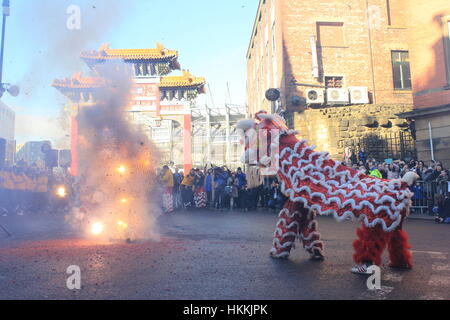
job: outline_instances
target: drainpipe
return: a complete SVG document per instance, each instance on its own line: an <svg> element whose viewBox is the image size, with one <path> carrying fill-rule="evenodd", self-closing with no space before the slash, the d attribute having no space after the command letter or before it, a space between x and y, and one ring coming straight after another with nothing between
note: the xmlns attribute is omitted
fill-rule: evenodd
<svg viewBox="0 0 450 320"><path fill-rule="evenodd" d="M369 9L369 5L368 0L366 0L366 12L368 29L369 45L369 49L371 60L370 58L371 70L372 79L373 91L373 103L375 104L377 103L376 94L376 86L375 82L374 65L373 56L372 41L372 37L370 20Z"/></svg>

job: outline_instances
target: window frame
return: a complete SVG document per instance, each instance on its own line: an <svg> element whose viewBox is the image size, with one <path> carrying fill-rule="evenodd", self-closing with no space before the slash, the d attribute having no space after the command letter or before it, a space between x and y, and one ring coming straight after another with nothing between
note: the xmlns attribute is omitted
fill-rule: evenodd
<svg viewBox="0 0 450 320"><path fill-rule="evenodd" d="M399 53L397 54L406 53L408 54L408 60L410 59L409 50L391 50L391 60L392 76L394 91L411 91L412 89L411 65L409 60L407 63L409 64L410 82L410 87L405 87L404 81L405 83L403 70L402 68L403 66L402 62L400 65L400 74L402 86L401 88L397 88L395 85L396 81L395 76L394 53ZM402 61L403 61L402 56L400 56L401 60Z"/></svg>

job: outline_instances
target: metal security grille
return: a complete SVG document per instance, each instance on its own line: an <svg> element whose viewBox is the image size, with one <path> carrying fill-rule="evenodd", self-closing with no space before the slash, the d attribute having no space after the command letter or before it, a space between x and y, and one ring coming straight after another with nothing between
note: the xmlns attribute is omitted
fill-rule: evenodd
<svg viewBox="0 0 450 320"><path fill-rule="evenodd" d="M411 133L408 129L407 131L402 131L386 133L370 133L358 138L343 141L340 146L341 148L350 147L356 155L364 148L366 159L373 158L379 161L383 161L386 159L401 159L405 160L416 159L417 154L414 141L412 137Z"/></svg>
<svg viewBox="0 0 450 320"><path fill-rule="evenodd" d="M327 88L342 88L343 86L343 77L333 76L326 76L325 79L325 84Z"/></svg>
<svg viewBox="0 0 450 320"><path fill-rule="evenodd" d="M446 181L439 182L435 181L417 181L415 185L411 187L411 190L414 194L412 201L411 214L433 215L433 208L439 205L439 201L445 198L450 186L450 182Z"/></svg>

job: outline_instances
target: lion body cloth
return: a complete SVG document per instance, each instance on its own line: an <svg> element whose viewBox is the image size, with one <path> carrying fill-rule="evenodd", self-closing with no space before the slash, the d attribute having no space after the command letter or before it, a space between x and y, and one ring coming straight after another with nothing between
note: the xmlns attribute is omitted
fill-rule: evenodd
<svg viewBox="0 0 450 320"><path fill-rule="evenodd" d="M351 271L358 273L367 273L367 267L371 264L380 265L382 252L387 246L392 267L412 268L412 257L407 233L402 229L403 222L409 213L413 193L408 189L418 178L415 173L407 173L402 179L386 180L366 175L339 162L332 160L327 152L318 152L304 140L297 139L296 132L288 129L281 117L260 112L256 116L256 121L242 120L237 127L245 132L246 140L246 149L242 160L248 164L266 167L275 161L277 175L280 182L281 191L287 198L276 226L271 256L275 258L287 258L297 239L301 240L305 249L311 254L311 258L322 260L324 248L315 215L331 215L339 221L354 219L361 221L363 225L356 231L358 239L353 242L354 251L353 259L358 264ZM259 137L253 145L248 141L252 134ZM268 139L261 145L261 139ZM259 134L264 131L264 135Z"/></svg>

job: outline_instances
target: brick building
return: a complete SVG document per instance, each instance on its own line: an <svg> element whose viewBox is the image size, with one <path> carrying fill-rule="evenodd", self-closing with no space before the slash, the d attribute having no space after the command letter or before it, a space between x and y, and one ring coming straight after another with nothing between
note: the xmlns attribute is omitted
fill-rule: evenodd
<svg viewBox="0 0 450 320"><path fill-rule="evenodd" d="M413 97L409 52L408 11L403 0L327 0L313 1L291 0L260 0L247 55L248 72L247 81L249 113L253 114L261 109L284 112L290 126L300 131L300 136L309 140L319 148L329 150L334 157L342 159L345 148L352 149L354 154L364 147L375 159L414 157L414 146L408 124L405 119L399 118L396 114L412 111ZM265 99L265 91L272 86L281 90L281 98L273 105Z"/></svg>
<svg viewBox="0 0 450 320"><path fill-rule="evenodd" d="M450 167L450 38L449 34L450 24L450 2L446 0L423 1L419 0L408 0L409 13L408 17L409 43L411 54L411 66L414 102L414 111L405 113L400 116L415 120L416 138L416 144L419 158L427 161L433 159L444 162L445 167Z"/></svg>

